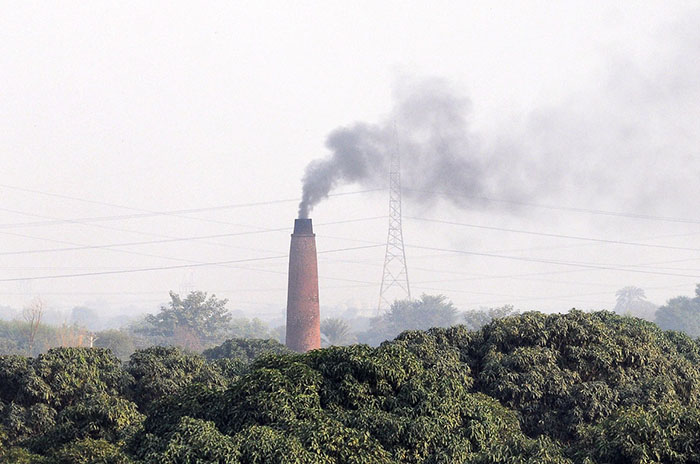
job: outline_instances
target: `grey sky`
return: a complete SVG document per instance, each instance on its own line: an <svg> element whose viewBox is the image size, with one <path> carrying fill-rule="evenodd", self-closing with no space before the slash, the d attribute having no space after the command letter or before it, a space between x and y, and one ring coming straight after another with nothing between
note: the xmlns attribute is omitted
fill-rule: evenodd
<svg viewBox="0 0 700 464"><path fill-rule="evenodd" d="M445 80L470 102L468 128L491 160L504 153L531 166L519 171L523 188L539 194L527 203L699 220L700 124L700 13L693 2L532 2L207 2L110 2L7 2L0 7L0 254L0 280L193 264L192 268L46 280L0 282L0 303L18 307L36 293L58 310L85 303L107 311L152 309L167 298L167 291L192 286L230 298L230 308L265 317L284 314L287 261L277 258L210 267L197 264L286 255L306 164L327 154L326 138L332 130L358 122L380 124L391 114L395 92L404 82L436 77ZM601 243L405 219L409 271L415 292L444 293L462 309L512 302L523 309L612 308L615 289L627 285L640 285L657 304L678 293L689 293L700 278L700 251ZM406 199L405 215L482 226L696 249L700 223L640 219L520 205L506 208L492 204L461 208L441 200L428 206ZM386 192L332 197L312 211L321 251L383 242L387 222L381 219L326 225L321 224L386 215ZM321 297L324 307L360 306L369 310L376 305L383 252L382 247L320 254ZM77 223L25 224L46 220L106 217L283 200L289 201L256 206ZM162 242L103 249L11 254L16 252L158 240ZM509 256L501 257L440 252L414 246ZM222 235L286 227L290 230L227 236ZM164 240L213 235L217 238L181 241ZM338 192L363 190L361 185L344 185ZM634 273L620 270L641 263Z"/></svg>

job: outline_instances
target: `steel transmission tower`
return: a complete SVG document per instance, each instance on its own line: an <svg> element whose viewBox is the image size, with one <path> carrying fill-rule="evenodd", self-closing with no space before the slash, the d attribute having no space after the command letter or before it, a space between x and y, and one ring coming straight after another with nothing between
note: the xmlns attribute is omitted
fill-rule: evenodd
<svg viewBox="0 0 700 464"><path fill-rule="evenodd" d="M195 278L194 272L195 272L193 268L187 268L184 275L179 289L180 295L183 299L187 297L191 292L195 291L195 281L194 276Z"/></svg>
<svg viewBox="0 0 700 464"><path fill-rule="evenodd" d="M389 198L389 223L388 234L378 308L378 312L389 307L394 299L411 299L402 228L402 209L401 190L400 157L396 127L394 127L394 145L391 155L389 181L390 179Z"/></svg>

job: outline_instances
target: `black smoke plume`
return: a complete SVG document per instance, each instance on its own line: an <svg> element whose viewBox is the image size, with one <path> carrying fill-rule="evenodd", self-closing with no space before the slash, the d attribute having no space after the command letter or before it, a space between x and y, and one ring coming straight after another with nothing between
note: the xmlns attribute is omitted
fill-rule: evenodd
<svg viewBox="0 0 700 464"><path fill-rule="evenodd" d="M299 217L304 217L337 186L354 183L367 188L385 188L388 184L388 171L392 150L397 149L401 155L403 196L415 204L431 205L439 197L461 207L485 206L511 209L532 202L649 212L693 214L700 194L696 180L700 169L700 133L697 129L700 118L700 79L700 61L687 59L700 51L700 34L693 20L678 23L672 38L683 38L669 43L669 52L656 58L664 66L657 68L624 59L613 60L609 68L588 88L584 88L555 104L533 109L527 114L478 133L474 128L470 100L442 79L403 81L395 92L393 108L384 120L376 124L360 123L334 129L325 141L330 154L309 164L303 177L303 196L299 209Z"/></svg>
<svg viewBox="0 0 700 464"><path fill-rule="evenodd" d="M396 92L394 108L384 121L376 124L360 123L338 128L329 134L325 145L331 153L325 158L315 160L307 166L303 179L303 198L299 207L299 218L306 218L316 204L325 199L336 186L355 183L369 188L384 187L388 184L388 172L392 150L398 150L401 156L404 196L423 202L430 202L441 196L461 206L480 202L484 197L515 198L522 193L513 187L513 180L520 173L522 163L517 153L509 150L485 149L470 128L471 102L457 92L443 79L431 79L407 84Z"/></svg>

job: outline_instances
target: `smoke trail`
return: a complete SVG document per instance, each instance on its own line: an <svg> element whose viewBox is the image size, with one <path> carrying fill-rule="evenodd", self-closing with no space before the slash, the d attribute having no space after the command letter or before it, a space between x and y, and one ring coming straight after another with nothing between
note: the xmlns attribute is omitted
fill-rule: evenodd
<svg viewBox="0 0 700 464"><path fill-rule="evenodd" d="M397 147L401 155L403 195L414 203L431 205L440 197L460 207L488 206L513 209L514 205L556 197L556 203L643 211L676 211L680 214L694 214L694 201L700 194L696 178L700 168L698 148L700 136L696 129L700 116L700 106L696 105L700 91L697 62L686 58L700 50L700 35L690 20L681 47L664 59L671 64L659 70L646 68L624 61L613 66L595 86L553 106L537 108L515 122L477 134L471 125L471 102L442 79L402 82L395 94L393 108L385 120L375 124L361 123L335 129L327 138L328 157L310 162L303 177L303 194L298 214L303 218L336 187L352 182L368 188L387 187L390 153ZM398 128L398 135L393 131L394 121Z"/></svg>
<svg viewBox="0 0 700 464"><path fill-rule="evenodd" d="M453 90L445 80L431 79L407 84L396 92L394 108L385 121L375 124L360 123L336 129L329 134L325 145L331 153L325 158L315 160L308 165L303 176L303 194L299 209L299 218L306 218L316 204L323 200L334 188L343 184L354 183L371 188L386 186L391 151L398 148L401 155L404 195L422 202L431 202L440 194L458 205L478 202L480 197L494 194L501 198L516 197L512 184L505 179L520 163L515 152L492 150L487 154L480 146L479 138L469 129L470 101ZM398 124L398 132L393 131L394 121Z"/></svg>

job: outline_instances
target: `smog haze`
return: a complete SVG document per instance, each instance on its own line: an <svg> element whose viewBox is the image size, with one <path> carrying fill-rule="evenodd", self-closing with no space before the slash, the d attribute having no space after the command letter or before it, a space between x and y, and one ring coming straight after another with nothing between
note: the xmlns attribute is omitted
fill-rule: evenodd
<svg viewBox="0 0 700 464"><path fill-rule="evenodd" d="M691 292L700 279L700 183L700 10L690 2L599 3L567 1L554 4L531 2L393 2L245 4L215 1L206 8L191 3L57 4L26 2L4 7L0 22L0 92L2 169L0 173L0 305L14 312L38 295L57 313L80 305L99 310L104 318L154 311L169 299L168 292L206 291L229 299L229 309L247 317L284 320L289 239L295 217L313 217L319 256L321 313L340 314L349 309L368 316L376 312L388 224L388 170L392 149L401 154L404 239L413 295L444 294L461 310L513 304L524 310L612 309L617 289L630 285L643 287L649 300L659 304L676 295Z"/></svg>

